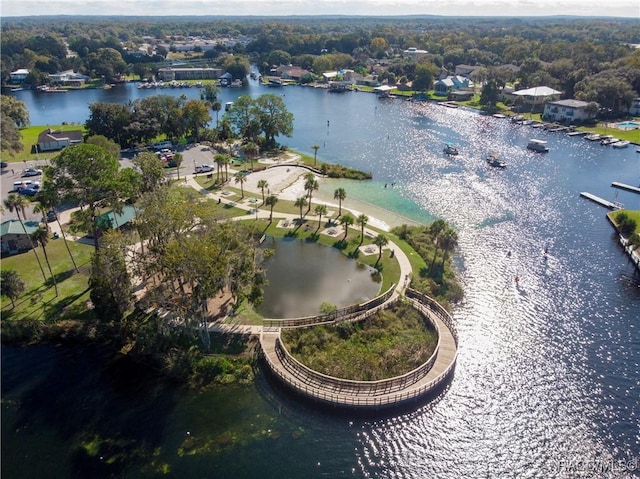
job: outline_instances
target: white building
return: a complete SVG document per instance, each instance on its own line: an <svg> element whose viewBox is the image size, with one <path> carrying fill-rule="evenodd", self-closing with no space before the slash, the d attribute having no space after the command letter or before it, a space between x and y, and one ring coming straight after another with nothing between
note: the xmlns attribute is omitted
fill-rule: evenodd
<svg viewBox="0 0 640 479"><path fill-rule="evenodd" d="M550 101L545 104L543 115L542 115L545 120L561 122L571 122L588 120L594 118L597 112L590 114L587 113L586 109L589 104L589 102L571 99L566 99L564 100Z"/></svg>
<svg viewBox="0 0 640 479"><path fill-rule="evenodd" d="M54 74L50 74L49 77L52 82L56 84L71 86L79 86L83 85L90 80L90 77L76 72L72 70L68 70Z"/></svg>
<svg viewBox="0 0 640 479"><path fill-rule="evenodd" d="M10 77L11 83L17 84L20 83L24 82L27 77L29 73L29 69L19 69L15 71L10 73Z"/></svg>

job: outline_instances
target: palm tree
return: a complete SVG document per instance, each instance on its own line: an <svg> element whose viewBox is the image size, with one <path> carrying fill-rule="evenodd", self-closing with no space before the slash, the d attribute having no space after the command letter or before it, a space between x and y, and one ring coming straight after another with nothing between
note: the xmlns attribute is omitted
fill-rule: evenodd
<svg viewBox="0 0 640 479"><path fill-rule="evenodd" d="M334 199L338 199L339 201L339 211L338 216L341 216L341 204L346 198L346 192L343 188L339 188L334 191Z"/></svg>
<svg viewBox="0 0 640 479"><path fill-rule="evenodd" d="M312 194L314 190L318 190L319 186L318 182L315 177L313 173L309 172L310 173L305 174L305 183L304 188L307 193L309 205L307 210L310 211L311 206Z"/></svg>
<svg viewBox="0 0 640 479"><path fill-rule="evenodd" d="M216 181L221 183L225 180L222 177L222 171L224 163L224 155L222 154L216 154L214 157L214 162L216 165L217 172L216 170L217 176Z"/></svg>
<svg viewBox="0 0 640 479"><path fill-rule="evenodd" d="M219 101L215 101L211 103L211 108L216 114L216 128L218 128L219 124L219 111L221 111L222 107L221 103Z"/></svg>
<svg viewBox="0 0 640 479"><path fill-rule="evenodd" d="M327 214L327 209L326 205L322 204L319 204L315 206L314 210L315 212L319 217L318 229L320 228L322 221L322 216L326 214Z"/></svg>
<svg viewBox="0 0 640 479"><path fill-rule="evenodd" d="M317 154L317 152L320 147L321 146L315 145L314 145L311 147L314 151L314 167L316 166Z"/></svg>
<svg viewBox="0 0 640 479"><path fill-rule="evenodd" d="M59 202L57 193L56 193L55 189L45 186L38 195L39 206L44 210L45 217L48 211L53 211L66 248L74 267L75 271L79 273L79 269L71 252L69 247L64 229L62 227L59 216L56 210L56 207ZM33 211L36 212L35 206Z"/></svg>
<svg viewBox="0 0 640 479"><path fill-rule="evenodd" d="M243 148L244 151L246 156L248 157L250 161L251 169L253 172L253 163L259 151L259 149L258 145L252 142L248 142Z"/></svg>
<svg viewBox="0 0 640 479"><path fill-rule="evenodd" d="M241 199L245 198L244 197L243 185L246 180L246 174L243 172L239 172L234 175L235 183L239 183L241 188Z"/></svg>
<svg viewBox="0 0 640 479"><path fill-rule="evenodd" d="M435 247L434 251L434 255L431 262L429 270L431 272L435 263L435 262L440 245L440 236L448 227L446 222L442 219L438 219L433 222L429 227L429 231L432 235Z"/></svg>
<svg viewBox="0 0 640 479"><path fill-rule="evenodd" d="M271 223L272 219L273 209L277 202L278 202L278 198L274 195L269 195L266 199L264 203L268 206L270 207L270 215L269 220Z"/></svg>
<svg viewBox="0 0 640 479"><path fill-rule="evenodd" d="M388 241L387 237L381 234L379 234L374 238L373 242L377 247L378 245L379 253L378 258L376 262L376 266L377 266L380 260L382 255L382 251L383 247L387 245Z"/></svg>
<svg viewBox="0 0 640 479"><path fill-rule="evenodd" d="M443 250L443 256L441 266L441 268L444 268L444 264L450 252L456 248L458 244L458 236L456 231L451 228L447 228L444 232L441 237L441 247Z"/></svg>
<svg viewBox="0 0 640 479"><path fill-rule="evenodd" d="M54 275L52 271L47 252L46 247L49 241L49 232L48 228L45 224L38 227L38 228L31 236L32 240L37 247L38 243L42 247L45 258L54 286L56 296L58 296L58 292L57 283Z"/></svg>
<svg viewBox="0 0 640 479"><path fill-rule="evenodd" d="M29 236L24 223L23 219L27 202L24 196L14 193L10 193L7 197L3 202L4 206L11 212L15 211L19 221L21 224L25 235ZM46 283L46 276L40 260L35 247L32 250L36 258L42 274L44 280Z"/></svg>
<svg viewBox="0 0 640 479"><path fill-rule="evenodd" d="M344 234L343 241L345 241L347 237L348 231L348 227L352 225L354 222L354 218L351 214L347 213L346 214L342 216L340 221L342 225L343 223L344 229Z"/></svg>
<svg viewBox="0 0 640 479"><path fill-rule="evenodd" d="M257 187L261 189L262 196L262 200L263 206L265 203L265 190L268 186L268 182L266 180L262 179L258 181L257 186Z"/></svg>
<svg viewBox="0 0 640 479"><path fill-rule="evenodd" d="M361 242L365 241L364 240L364 229L369 220L368 216L364 214L360 214L357 218L355 223L361 226Z"/></svg>
<svg viewBox="0 0 640 479"><path fill-rule="evenodd" d="M297 198L294 204L295 207L299 207L300 211L300 219L302 222L303 216L302 211L303 207L307 205L307 199L304 197L299 197L301 198Z"/></svg>
<svg viewBox="0 0 640 479"><path fill-rule="evenodd" d="M228 167L231 162L231 158L229 155L225 154L221 156L223 156L223 163L225 171L225 181L229 181Z"/></svg>

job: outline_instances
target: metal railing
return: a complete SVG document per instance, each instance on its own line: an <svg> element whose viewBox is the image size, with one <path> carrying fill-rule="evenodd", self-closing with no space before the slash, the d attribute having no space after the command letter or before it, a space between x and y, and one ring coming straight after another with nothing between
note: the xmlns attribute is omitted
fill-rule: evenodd
<svg viewBox="0 0 640 479"><path fill-rule="evenodd" d="M394 293L395 287L395 283L384 293L364 303L352 305L319 315L299 318L283 319L263 319L263 327L269 330L273 328L296 328L322 324L330 324L348 320L359 315L364 311L368 311L388 301Z"/></svg>
<svg viewBox="0 0 640 479"><path fill-rule="evenodd" d="M432 356L424 363L415 369L404 375L377 381L356 381L337 378L320 373L302 364L291 355L281 341L278 327L272 330L278 333L274 346L277 362L266 352L263 344L263 355L271 371L285 383L298 392L312 399L334 405L353 407L374 408L387 407L417 398L435 390L447 379L454 369L457 359L457 350L458 336L453 320L446 310L431 298L414 290L408 290L408 295L416 308L423 313L423 317L433 325L438 332L438 343ZM442 322L455 342L456 350L444 369L433 378L426 380L438 358L444 331L438 326L438 320ZM367 316L378 311L379 306L367 312Z"/></svg>

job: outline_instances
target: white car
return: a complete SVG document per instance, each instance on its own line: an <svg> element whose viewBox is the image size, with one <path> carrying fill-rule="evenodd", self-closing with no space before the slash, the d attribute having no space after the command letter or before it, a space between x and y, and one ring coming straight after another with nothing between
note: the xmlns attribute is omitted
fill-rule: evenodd
<svg viewBox="0 0 640 479"><path fill-rule="evenodd" d="M23 170L22 177L40 176L44 172L40 169L31 168L27 168Z"/></svg>
<svg viewBox="0 0 640 479"><path fill-rule="evenodd" d="M211 172L215 169L213 165L203 164L205 165L196 166L195 171L195 173L202 173Z"/></svg>

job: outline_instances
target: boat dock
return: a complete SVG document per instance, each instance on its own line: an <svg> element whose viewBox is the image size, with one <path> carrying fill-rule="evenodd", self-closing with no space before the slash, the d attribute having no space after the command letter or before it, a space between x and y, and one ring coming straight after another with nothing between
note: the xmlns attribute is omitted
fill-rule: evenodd
<svg viewBox="0 0 640 479"><path fill-rule="evenodd" d="M640 187L636 187L618 182L612 182L610 186L631 192L640 194Z"/></svg>
<svg viewBox="0 0 640 479"><path fill-rule="evenodd" d="M621 208L620 204L606 200L597 196L587 192L580 192L580 196L590 200L607 208L611 210L616 210Z"/></svg>

